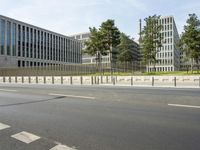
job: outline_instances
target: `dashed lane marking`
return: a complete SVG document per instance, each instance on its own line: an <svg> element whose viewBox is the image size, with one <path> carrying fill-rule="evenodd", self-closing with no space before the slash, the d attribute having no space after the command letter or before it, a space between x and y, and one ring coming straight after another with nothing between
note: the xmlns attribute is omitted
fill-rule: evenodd
<svg viewBox="0 0 200 150"><path fill-rule="evenodd" d="M65 145L58 145L54 147L49 150L77 150L72 148L71 148Z"/></svg>
<svg viewBox="0 0 200 150"><path fill-rule="evenodd" d="M191 108L195 108L200 109L200 106L191 105L187 105L175 104L168 104L168 106L179 107Z"/></svg>
<svg viewBox="0 0 200 150"><path fill-rule="evenodd" d="M24 131L22 132L21 132L11 136L11 137L16 139L27 144L31 143L39 139L40 139L40 137L30 133Z"/></svg>
<svg viewBox="0 0 200 150"><path fill-rule="evenodd" d="M0 89L0 91L9 92L16 92L18 90L14 90L4 89Z"/></svg>
<svg viewBox="0 0 200 150"><path fill-rule="evenodd" d="M6 129L11 127L10 126L2 123L0 123L0 130Z"/></svg>
<svg viewBox="0 0 200 150"><path fill-rule="evenodd" d="M59 94L54 93L50 93L47 95L56 96L60 96L69 97L76 98L89 99L95 99L95 97L79 96L75 95L71 95Z"/></svg>

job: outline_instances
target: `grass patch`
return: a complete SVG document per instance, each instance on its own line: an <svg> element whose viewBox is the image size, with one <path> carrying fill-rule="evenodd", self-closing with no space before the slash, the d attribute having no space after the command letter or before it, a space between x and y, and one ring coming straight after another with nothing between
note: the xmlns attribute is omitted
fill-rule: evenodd
<svg viewBox="0 0 200 150"><path fill-rule="evenodd" d="M144 75L162 75L160 76L165 75L170 75L168 76L173 75L200 75L200 70L199 72L197 71L193 71L193 73L190 71L186 72L188 71L175 71L173 72L151 72L147 73L149 72L144 73Z"/></svg>

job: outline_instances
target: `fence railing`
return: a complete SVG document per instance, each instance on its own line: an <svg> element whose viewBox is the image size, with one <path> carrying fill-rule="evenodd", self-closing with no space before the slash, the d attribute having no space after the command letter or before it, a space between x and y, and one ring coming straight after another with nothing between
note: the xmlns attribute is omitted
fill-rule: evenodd
<svg viewBox="0 0 200 150"><path fill-rule="evenodd" d="M105 73L114 72L114 73L119 72L127 72L131 73L138 72L143 72L145 69L144 65L143 67L139 62L133 62L129 63L118 63L112 64L112 69L110 63L98 64L75 64L59 65L45 66L35 67L31 67L11 68L0 68L0 76L46 76L70 76L86 75L97 74L104 75Z"/></svg>

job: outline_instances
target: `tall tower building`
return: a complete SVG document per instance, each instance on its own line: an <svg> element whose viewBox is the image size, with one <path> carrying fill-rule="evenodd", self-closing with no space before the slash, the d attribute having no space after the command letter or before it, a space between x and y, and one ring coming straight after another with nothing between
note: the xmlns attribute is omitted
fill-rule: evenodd
<svg viewBox="0 0 200 150"><path fill-rule="evenodd" d="M159 21L159 23L163 26L161 32L161 33L163 37L163 42L164 40L162 47L156 56L157 60L156 66L155 67L156 71L176 71L180 70L180 51L178 47L179 37L179 36L175 21L173 16L170 16L166 17L161 17ZM150 72L154 71L154 67L153 64L151 64L146 67L148 72Z"/></svg>

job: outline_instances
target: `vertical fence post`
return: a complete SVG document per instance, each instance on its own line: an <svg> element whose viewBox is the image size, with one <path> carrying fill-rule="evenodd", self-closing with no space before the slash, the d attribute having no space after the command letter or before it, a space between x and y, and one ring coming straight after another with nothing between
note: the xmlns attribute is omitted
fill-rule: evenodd
<svg viewBox="0 0 200 150"><path fill-rule="evenodd" d="M5 83L5 76L3 76L3 83Z"/></svg>
<svg viewBox="0 0 200 150"><path fill-rule="evenodd" d="M177 85L176 81L176 77L174 77L174 84L175 88Z"/></svg>
<svg viewBox="0 0 200 150"><path fill-rule="evenodd" d="M31 83L31 79L30 75L28 76L29 84Z"/></svg>
<svg viewBox="0 0 200 150"><path fill-rule="evenodd" d="M112 78L113 85L115 85L115 79L112 75L111 79Z"/></svg>
<svg viewBox="0 0 200 150"><path fill-rule="evenodd" d="M38 76L36 76L36 84L38 84Z"/></svg>
<svg viewBox="0 0 200 150"><path fill-rule="evenodd" d="M46 76L44 75L43 79L44 77L44 84L46 84Z"/></svg>
<svg viewBox="0 0 200 150"><path fill-rule="evenodd" d="M200 86L200 76L199 78L199 88Z"/></svg>
<svg viewBox="0 0 200 150"><path fill-rule="evenodd" d="M108 76L106 76L106 84L108 84Z"/></svg>
<svg viewBox="0 0 200 150"><path fill-rule="evenodd" d="M91 85L93 85L93 76L91 76Z"/></svg>
<svg viewBox="0 0 200 150"><path fill-rule="evenodd" d="M81 86L83 83L83 77L81 75L80 80Z"/></svg>
<svg viewBox="0 0 200 150"><path fill-rule="evenodd" d="M71 75L70 78L70 83L72 86L73 82L72 80L73 80Z"/></svg>
<svg viewBox="0 0 200 150"><path fill-rule="evenodd" d="M131 76L131 86L133 86L133 76Z"/></svg>
<svg viewBox="0 0 200 150"><path fill-rule="evenodd" d="M152 77L152 86L154 86L154 77Z"/></svg>
<svg viewBox="0 0 200 150"><path fill-rule="evenodd" d="M63 84L63 76L61 76L61 84Z"/></svg>

